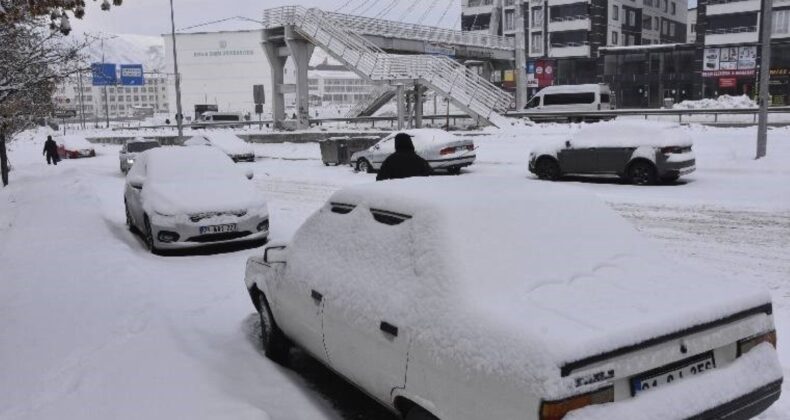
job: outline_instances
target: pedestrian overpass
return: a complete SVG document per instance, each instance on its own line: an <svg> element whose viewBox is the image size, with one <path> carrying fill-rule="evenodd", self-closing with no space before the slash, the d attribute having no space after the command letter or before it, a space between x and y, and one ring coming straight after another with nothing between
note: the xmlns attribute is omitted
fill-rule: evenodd
<svg viewBox="0 0 790 420"><path fill-rule="evenodd" d="M483 77L455 59L483 60L495 62L513 63L515 50L511 39L485 34L471 33L329 12L314 8L306 9L296 5L264 10L262 44L272 69L272 110L275 127L282 127L285 118L284 93L296 92L297 101L297 129L309 128L309 100L308 65L314 48L319 47L359 76L380 86L372 92L367 101L354 109L368 113L394 96L398 103L399 126L402 127L406 114L405 99L407 90L413 98L413 113L416 128L421 125L423 96L427 88L447 98L455 105L479 121L502 127L507 120L501 114L507 110L513 100L512 96L489 82L486 73ZM296 85L284 85L283 70L288 56L293 58L296 69ZM446 55L441 52L453 52Z"/></svg>

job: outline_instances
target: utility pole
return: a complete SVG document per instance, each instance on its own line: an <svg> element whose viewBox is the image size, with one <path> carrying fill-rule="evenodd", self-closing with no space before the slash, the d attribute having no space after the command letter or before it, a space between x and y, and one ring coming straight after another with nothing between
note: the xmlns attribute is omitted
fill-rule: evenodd
<svg viewBox="0 0 790 420"><path fill-rule="evenodd" d="M768 115L767 110L770 99L769 86L770 73L771 53L772 15L772 0L763 0L761 14L761 54L759 74L759 111L758 126L756 160L766 156L767 144L767 122Z"/></svg>
<svg viewBox="0 0 790 420"><path fill-rule="evenodd" d="M82 69L80 69L78 73L78 78L79 100L81 127L84 131L86 128L85 122L84 107L83 87L82 74Z"/></svg>
<svg viewBox="0 0 790 420"><path fill-rule="evenodd" d="M171 34L173 46L173 55L174 65L175 81L176 103L176 121L179 140L183 137L183 117L180 86L180 75L178 70L177 57L176 36L175 32L174 15L173 0L170 0L171 24Z"/></svg>
<svg viewBox="0 0 790 420"><path fill-rule="evenodd" d="M523 110L526 105L527 99L527 88L526 59L526 44L525 21L528 17L524 13L524 5L520 2L516 2L516 6L515 25L517 25L515 39L515 67L514 69L516 81L516 86L515 103L517 112Z"/></svg>

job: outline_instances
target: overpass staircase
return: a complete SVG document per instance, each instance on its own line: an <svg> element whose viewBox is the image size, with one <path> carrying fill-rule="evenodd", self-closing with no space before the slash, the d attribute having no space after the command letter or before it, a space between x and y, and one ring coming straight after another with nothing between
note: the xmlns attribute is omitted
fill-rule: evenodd
<svg viewBox="0 0 790 420"><path fill-rule="evenodd" d="M375 87L364 99L360 101L347 113L347 117L351 118L372 116L377 111L394 98L397 94L397 90L395 87L387 85L381 85Z"/></svg>
<svg viewBox="0 0 790 420"><path fill-rule="evenodd" d="M417 83L427 87L446 97L457 106L473 117L498 127L507 126L507 119L502 115L508 108L513 99L511 95L495 86L472 70L446 56L422 55L406 55L392 54L385 52L356 32L347 28L339 21L332 18L331 14L315 8L308 9L298 6L286 6L264 11L264 27L268 29L290 26L301 36L314 45L324 49L327 53L364 79L377 83L393 85L411 83Z"/></svg>

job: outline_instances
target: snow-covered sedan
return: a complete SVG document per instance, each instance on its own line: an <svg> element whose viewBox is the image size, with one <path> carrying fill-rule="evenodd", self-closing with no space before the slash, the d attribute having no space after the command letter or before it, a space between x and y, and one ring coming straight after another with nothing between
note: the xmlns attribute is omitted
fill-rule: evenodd
<svg viewBox="0 0 790 420"><path fill-rule="evenodd" d="M286 364L291 346L300 347L406 419L648 419L715 418L747 418L764 410L779 397L783 375L775 347L776 337L769 294L762 288L696 270L670 259L596 198L574 187L496 179L417 178L351 187L337 192L297 230L290 243L273 244L247 262L245 283L262 323L262 346L269 358Z"/></svg>
<svg viewBox="0 0 790 420"><path fill-rule="evenodd" d="M212 146L221 150L229 156L236 162L244 161L245 162L255 162L255 157L254 150L252 146L239 137L231 133L219 131L205 134L190 138L184 144L189 146L200 145Z"/></svg>
<svg viewBox="0 0 790 420"><path fill-rule="evenodd" d="M451 133L437 129L415 129L402 131L413 137L412 138L416 153L426 160L434 170L445 170L452 174L459 174L462 168L473 164L476 158L474 142L470 139L461 138ZM394 132L366 150L359 151L353 154L350 159L351 165L358 171L371 173L379 170L382 164L387 157L395 152L394 141L395 135L399 132Z"/></svg>
<svg viewBox="0 0 790 420"><path fill-rule="evenodd" d="M674 182L681 176L689 174L695 170L696 164L692 141L683 127L673 124L645 121L614 121L586 125L571 138L563 143L545 144L538 147L530 153L528 169L541 179L556 180L565 175L590 175L617 176L637 185L655 184L659 181Z"/></svg>
<svg viewBox="0 0 790 420"><path fill-rule="evenodd" d="M120 171L126 175L133 165L138 154L146 150L161 147L161 145L157 139L148 139L140 137L125 141L119 153Z"/></svg>
<svg viewBox="0 0 790 420"><path fill-rule="evenodd" d="M142 233L147 248L153 252L240 241L262 241L267 238L269 230L269 218L266 200L253 184L251 171L244 173L220 150L209 147L169 147L152 149L138 155L136 162L127 175L124 196L127 226Z"/></svg>
<svg viewBox="0 0 790 420"><path fill-rule="evenodd" d="M58 154L61 159L71 159L91 157L95 157L96 153L94 147L85 137L78 135L65 135L55 138L58 148Z"/></svg>

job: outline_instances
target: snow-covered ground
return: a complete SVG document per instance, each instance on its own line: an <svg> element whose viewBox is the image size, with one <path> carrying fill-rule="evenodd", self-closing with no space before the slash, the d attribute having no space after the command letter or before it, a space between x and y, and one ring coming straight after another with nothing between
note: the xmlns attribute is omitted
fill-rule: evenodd
<svg viewBox="0 0 790 420"><path fill-rule="evenodd" d="M294 371L270 363L257 348L258 321L243 285L244 261L261 249L238 250L222 254L155 258L144 251L141 241L125 229L117 146L97 146L97 158L64 161L56 167L46 165L40 151L46 132L28 132L11 145L12 186L0 190L0 286L0 419L97 418L221 418L290 419L387 418L385 411L305 356L298 358ZM773 294L781 360L786 374L790 374L790 184L790 129L770 130L768 158L754 161L755 130L694 127L686 129L695 142L698 170L675 185L637 187L610 180L575 179L568 181L595 192L648 236L663 245L669 253L718 272L767 286ZM374 175L354 173L349 167L324 167L317 144L255 144L258 161L244 165L254 170L257 188L268 197L274 239L286 238L339 187L373 181ZM478 146L478 162L460 175L470 177L508 176L528 182L539 182L525 170L529 150L544 141L562 141L579 129L579 125L551 124L498 130L490 129L473 138ZM790 418L790 388L787 384L783 398L762 417L766 419Z"/></svg>

